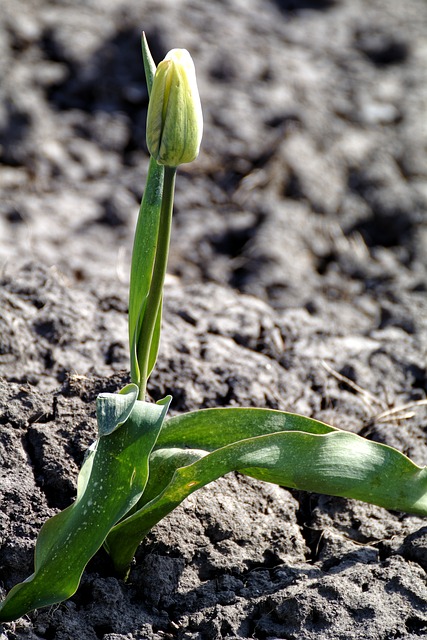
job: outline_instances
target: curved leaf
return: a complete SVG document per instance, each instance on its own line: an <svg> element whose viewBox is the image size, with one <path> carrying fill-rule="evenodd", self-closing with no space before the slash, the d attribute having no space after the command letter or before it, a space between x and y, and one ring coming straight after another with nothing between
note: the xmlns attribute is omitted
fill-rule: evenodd
<svg viewBox="0 0 427 640"><path fill-rule="evenodd" d="M276 410L253 408L236 408L216 408L194 411L168 419L164 424L156 444L156 448L173 447L182 447L183 442L187 448L198 448L210 451L228 444L251 437L284 431L303 431L308 433L323 434L339 430L318 420L295 414Z"/></svg>
<svg viewBox="0 0 427 640"><path fill-rule="evenodd" d="M35 572L26 581L15 586L0 607L0 621L13 620L36 608L56 603L68 598L76 591L84 568L90 559L100 547L111 528L136 504L144 489L148 478L148 459L169 406L170 398L157 405L135 400L130 416L120 427L112 428L110 422L107 430L91 449L79 475L77 499L72 505L46 522L40 532L35 549ZM116 394L118 405L117 415L123 417L122 404L123 398ZM110 396L108 404L113 402ZM112 414L111 407L107 413Z"/></svg>
<svg viewBox="0 0 427 640"><path fill-rule="evenodd" d="M215 408L195 411L171 418L165 421L163 425L150 460L150 465L152 469L146 490L134 509L135 511L145 505L151 498L160 493L169 481L172 474L170 470L172 463L166 468L161 458L155 455L156 449L161 449L165 458L165 447L179 457L179 450L188 460L195 455L197 459L216 449L240 440L261 435L283 431L301 430L306 432L321 434L338 430L319 421L296 414L281 411L253 408L232 408ZM162 463L162 472L155 473L154 469ZM176 462L174 469L185 464ZM181 448L185 442L185 449ZM169 453L167 459L172 458Z"/></svg>
<svg viewBox="0 0 427 640"><path fill-rule="evenodd" d="M240 426L237 437L241 437L245 412L248 419L248 432L273 429L273 425L280 424L279 412L247 409L229 409L197 412L171 419L159 437L156 448L150 459L150 482L146 489L152 494L155 486L164 488L159 494L113 528L107 540L109 550L117 568L123 571L129 563L140 541L155 524L169 513L191 493L230 471L238 471L259 479L287 487L357 499L395 510L400 510L427 516L427 469L419 467L398 451L388 446L368 441L354 434L333 429L315 421L290 414L282 415L282 424L292 425L294 430L269 433L232 442L210 452L180 449L175 447L159 448L167 442L173 442L172 433L176 428L176 436L184 429L188 416L189 436L183 441L191 443L198 434L212 449L215 442L227 440L231 435L230 425L226 424L228 411L232 425ZM262 424L253 423L254 411L263 419ZM191 464L180 466L186 454ZM126 539L126 548L119 543ZM211 425L207 420L208 412Z"/></svg>
<svg viewBox="0 0 427 640"><path fill-rule="evenodd" d="M129 384L120 391L119 394L107 393L98 394L96 410L98 429L98 433L100 437L110 434L127 420L133 409L138 397L139 389L136 384Z"/></svg>

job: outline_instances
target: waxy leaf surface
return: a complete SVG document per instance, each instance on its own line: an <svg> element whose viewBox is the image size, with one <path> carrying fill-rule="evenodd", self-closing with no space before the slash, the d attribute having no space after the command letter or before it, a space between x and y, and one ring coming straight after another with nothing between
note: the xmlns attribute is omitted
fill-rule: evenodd
<svg viewBox="0 0 427 640"><path fill-rule="evenodd" d="M427 516L427 469L419 467L398 451L388 446L372 442L354 434L341 431L311 419L288 413L258 409L233 409L213 409L190 413L169 420L164 426L150 458L150 478L145 491L133 513L113 528L107 539L108 549L117 568L124 572L140 541L153 526L169 513L191 493L231 471L238 471L256 478L286 487L357 499L391 509Z"/></svg>
<svg viewBox="0 0 427 640"><path fill-rule="evenodd" d="M79 475L76 501L69 507L47 521L41 529L36 545L34 574L24 582L15 586L0 607L0 621L13 620L34 609L59 602L71 596L77 589L84 567L100 547L111 528L131 509L141 496L148 478L148 459L157 437L169 405L170 399L166 399L162 404L151 404L135 400L135 392L131 387L128 394L102 394L100 402L109 404L118 403L117 415L123 417L129 414L125 422L113 429L111 421L106 425L100 425L101 436L90 450ZM107 411L99 410L97 416L110 415L115 412L110 406ZM133 402L131 412L125 401Z"/></svg>

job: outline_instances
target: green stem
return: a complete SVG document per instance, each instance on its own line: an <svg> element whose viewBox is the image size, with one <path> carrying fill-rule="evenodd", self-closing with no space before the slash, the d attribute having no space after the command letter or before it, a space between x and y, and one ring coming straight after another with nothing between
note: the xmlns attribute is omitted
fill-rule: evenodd
<svg viewBox="0 0 427 640"><path fill-rule="evenodd" d="M140 370L139 399L144 399L146 391L150 351L155 326L162 302L163 288L167 265L171 233L176 167L165 167L162 203L161 208L157 246L152 278L145 311L141 327L137 358Z"/></svg>

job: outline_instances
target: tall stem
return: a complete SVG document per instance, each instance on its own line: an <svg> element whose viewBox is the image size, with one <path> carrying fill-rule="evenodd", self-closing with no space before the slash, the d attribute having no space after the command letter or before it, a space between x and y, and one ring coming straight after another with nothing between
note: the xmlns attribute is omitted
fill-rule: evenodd
<svg viewBox="0 0 427 640"><path fill-rule="evenodd" d="M157 319L161 309L164 282L168 258L171 233L176 167L165 167L163 192L157 246L152 278L145 311L141 327L140 338L138 342L137 358L140 370L139 399L144 399L146 391L150 352Z"/></svg>

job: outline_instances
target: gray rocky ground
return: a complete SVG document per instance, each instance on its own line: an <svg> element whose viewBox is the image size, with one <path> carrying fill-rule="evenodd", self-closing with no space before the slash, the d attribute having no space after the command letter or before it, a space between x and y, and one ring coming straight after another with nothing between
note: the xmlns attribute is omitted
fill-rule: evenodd
<svg viewBox="0 0 427 640"><path fill-rule="evenodd" d="M145 29L157 62L172 47L188 47L196 63L205 121L203 148L199 161L179 171L160 360L148 388L153 399L173 394L172 413L213 406L262 406L302 413L399 448L421 466L427 464L426 428L427 352L426 254L427 146L426 117L427 4L423 1L309 0L136 1L132 0L2 0L0 11L0 480L0 596L31 572L35 537L45 519L72 501L83 453L95 436L94 401L100 390L115 390L127 380L127 284L133 232L147 167L144 133L147 98L139 49L140 30ZM139 550L127 584L117 578L102 552L91 562L73 599L0 627L0 639L111 640L237 638L307 640L422 638L427 634L427 533L426 520L343 499L291 491L232 474L196 493L151 532ZM419 405L393 414L389 412L409 403Z"/></svg>

